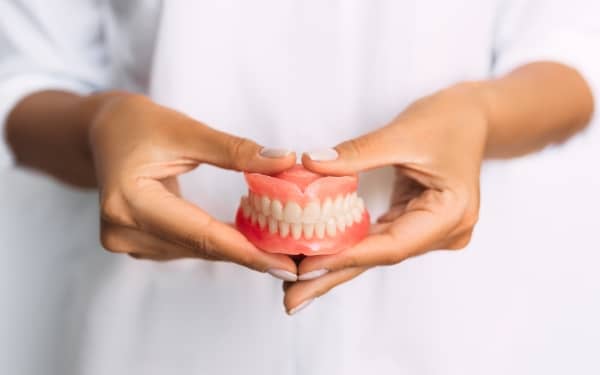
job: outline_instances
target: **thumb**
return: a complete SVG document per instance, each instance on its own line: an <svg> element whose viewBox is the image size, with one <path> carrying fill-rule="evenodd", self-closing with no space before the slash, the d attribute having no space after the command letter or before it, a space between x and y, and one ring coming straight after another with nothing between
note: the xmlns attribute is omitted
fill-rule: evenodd
<svg viewBox="0 0 600 375"><path fill-rule="evenodd" d="M376 131L354 139L349 140L339 144L335 148L316 150L307 152L302 155L302 163L306 168L315 172L327 175L351 175L363 171L388 165L395 164L394 155L390 140L386 139L386 135L380 131Z"/></svg>
<svg viewBox="0 0 600 375"><path fill-rule="evenodd" d="M263 147L251 140L226 133L205 126L198 138L201 144L196 143L197 155L199 161L211 164L226 169L249 172L254 172L266 174L273 174L282 171L291 167L296 163L296 156L294 152L285 149L277 148L267 148Z"/></svg>

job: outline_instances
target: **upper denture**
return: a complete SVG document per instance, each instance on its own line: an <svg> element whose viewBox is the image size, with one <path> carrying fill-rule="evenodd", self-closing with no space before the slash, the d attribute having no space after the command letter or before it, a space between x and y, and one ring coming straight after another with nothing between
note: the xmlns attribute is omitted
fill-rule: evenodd
<svg viewBox="0 0 600 375"><path fill-rule="evenodd" d="M320 175L307 170L300 166L296 166L275 176L271 176L247 172L245 176L249 186L249 195L242 198L241 207L243 218L250 222L251 226L256 226L272 235L276 235L283 238L290 237L296 240L302 238L307 240L333 237L344 232L355 224L362 222L366 214L363 200L356 194L357 182L357 176L347 176L337 177Z"/></svg>

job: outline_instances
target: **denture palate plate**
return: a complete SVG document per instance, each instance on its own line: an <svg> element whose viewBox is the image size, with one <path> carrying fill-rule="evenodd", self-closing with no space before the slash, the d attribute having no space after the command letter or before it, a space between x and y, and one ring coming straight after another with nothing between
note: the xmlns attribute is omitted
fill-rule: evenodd
<svg viewBox="0 0 600 375"><path fill-rule="evenodd" d="M271 197L258 195L251 192L248 196L242 198L241 206L243 217L250 221L252 225L256 225L262 230L267 230L272 236L276 234L284 238L290 236L296 240L301 238L310 239L314 237L322 240L325 236L334 237L339 233L343 233L351 226L362 221L364 210L364 202L355 192L334 197L326 197L323 201L315 200L310 201L303 206L293 201L284 202Z"/></svg>

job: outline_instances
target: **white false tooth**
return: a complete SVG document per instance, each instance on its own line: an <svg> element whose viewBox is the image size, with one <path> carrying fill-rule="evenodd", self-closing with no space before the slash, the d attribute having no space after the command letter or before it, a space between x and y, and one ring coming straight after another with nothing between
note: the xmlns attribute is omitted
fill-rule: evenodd
<svg viewBox="0 0 600 375"><path fill-rule="evenodd" d="M325 237L325 232L326 224L323 222L319 222L315 224L315 234L317 238L322 239Z"/></svg>
<svg viewBox="0 0 600 375"><path fill-rule="evenodd" d="M252 206L254 210L258 213L261 212L261 198L260 196L256 194L253 194L251 195L252 199Z"/></svg>
<svg viewBox="0 0 600 375"><path fill-rule="evenodd" d="M339 214L343 213L343 197L344 196L340 195L338 196L337 196L333 204L333 212L336 216Z"/></svg>
<svg viewBox="0 0 600 375"><path fill-rule="evenodd" d="M271 216L280 222L283 218L283 208L282 203L278 200L273 200L271 203Z"/></svg>
<svg viewBox="0 0 600 375"><path fill-rule="evenodd" d="M350 194L350 207L352 208L356 206L357 198L357 194L358 193L354 192Z"/></svg>
<svg viewBox="0 0 600 375"><path fill-rule="evenodd" d="M295 240L301 239L300 238L302 234L303 227L302 223L293 223L290 225L291 227L292 238Z"/></svg>
<svg viewBox="0 0 600 375"><path fill-rule="evenodd" d="M261 210L264 216L269 216L271 211L270 209L271 201L267 196L263 196L261 199Z"/></svg>
<svg viewBox="0 0 600 375"><path fill-rule="evenodd" d="M304 223L303 226L303 232L304 238L309 240L312 239L314 233L315 225L316 224L310 223Z"/></svg>
<svg viewBox="0 0 600 375"><path fill-rule="evenodd" d="M364 201L361 197L357 198L357 203L356 207L358 207L359 208L361 213L364 211L365 207Z"/></svg>
<svg viewBox="0 0 600 375"><path fill-rule="evenodd" d="M280 221L279 224L279 232L280 236L284 238L287 237L290 231L290 224L286 222L282 221Z"/></svg>
<svg viewBox="0 0 600 375"><path fill-rule="evenodd" d="M248 199L249 198L245 196L243 197L242 198L241 205L243 217L247 219L250 216L251 212L251 208Z"/></svg>
<svg viewBox="0 0 600 375"><path fill-rule="evenodd" d="M333 203L331 198L326 198L321 208L321 213L320 220L323 221L327 220L331 215L332 217L333 207Z"/></svg>
<svg viewBox="0 0 600 375"><path fill-rule="evenodd" d="M346 226L349 227L353 225L354 221L353 214L352 215L352 210L350 210L344 215Z"/></svg>
<svg viewBox="0 0 600 375"><path fill-rule="evenodd" d="M333 218L329 218L327 221L326 228L326 232L329 237L334 237L336 234L336 220Z"/></svg>
<svg viewBox="0 0 600 375"><path fill-rule="evenodd" d="M355 223L360 223L362 219L362 213L358 207L354 207L352 211L352 215Z"/></svg>
<svg viewBox="0 0 600 375"><path fill-rule="evenodd" d="M268 219L268 225L269 233L272 234L276 234L278 230L278 225L277 221L274 218L270 217Z"/></svg>
<svg viewBox="0 0 600 375"><path fill-rule="evenodd" d="M341 233L345 232L346 226L345 216L339 216L336 218L336 222L337 228Z"/></svg>
<svg viewBox="0 0 600 375"><path fill-rule="evenodd" d="M284 215L284 220L289 223L300 223L302 219L302 210L299 204L298 203L289 201L291 202L287 202L284 208L283 217Z"/></svg>
<svg viewBox="0 0 600 375"><path fill-rule="evenodd" d="M343 201L343 212L344 214L348 212L350 210L351 206L350 204L351 198L350 194L346 194Z"/></svg>
<svg viewBox="0 0 600 375"><path fill-rule="evenodd" d="M305 223L315 223L319 220L320 216L320 206L319 201L311 201L304 207L303 211L302 222Z"/></svg>
<svg viewBox="0 0 600 375"><path fill-rule="evenodd" d="M257 220L260 228L260 229L264 229L266 226L267 219L266 218L262 213L258 214Z"/></svg>
<svg viewBox="0 0 600 375"><path fill-rule="evenodd" d="M251 224L254 225L256 224L257 220L257 213L253 210L252 209L250 217L251 221Z"/></svg>

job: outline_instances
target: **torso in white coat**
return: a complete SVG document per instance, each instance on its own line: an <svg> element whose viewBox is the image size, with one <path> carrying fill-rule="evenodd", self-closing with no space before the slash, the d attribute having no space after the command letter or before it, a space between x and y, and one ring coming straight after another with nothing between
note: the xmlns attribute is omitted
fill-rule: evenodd
<svg viewBox="0 0 600 375"><path fill-rule="evenodd" d="M280 281L233 265L192 260L164 263L140 262L122 256L101 270L84 256L72 283L73 305L68 307L66 363L78 374L388 374L591 374L600 371L596 356L600 334L596 317L600 315L600 279L596 270L600 256L592 222L600 206L592 196L600 185L600 179L584 172L594 154L594 130L562 147L516 161L486 165L482 178L482 215L471 246L463 252L436 252L393 267L373 269L315 302L296 316L289 317L283 312ZM145 90L159 103L177 109L213 127L271 146L281 146L299 151L333 145L386 124L413 100L459 81L489 78L526 61L527 46L513 46L514 30L527 30L522 21L534 7L493 0L419 1L216 1L114 2L104 10L109 30L106 36L111 58L109 86ZM245 186L241 174L203 166L181 178L184 196L222 220L231 220ZM363 174L360 188L374 217L385 210L391 188L389 169Z"/></svg>

